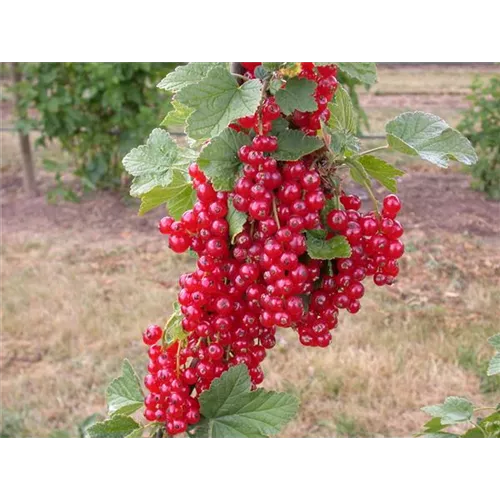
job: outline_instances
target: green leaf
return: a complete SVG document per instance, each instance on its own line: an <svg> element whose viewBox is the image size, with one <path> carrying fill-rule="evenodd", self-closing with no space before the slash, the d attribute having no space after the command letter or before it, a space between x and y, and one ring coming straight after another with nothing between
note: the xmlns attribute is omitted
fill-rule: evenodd
<svg viewBox="0 0 500 500"><path fill-rule="evenodd" d="M219 191L228 191L232 190L236 181L241 164L238 154L238 150L244 145L250 144L250 138L245 134L237 132L232 129L226 129L217 137L211 140L210 142L201 152L198 159L198 165L212 182L215 189Z"/></svg>
<svg viewBox="0 0 500 500"><path fill-rule="evenodd" d="M382 185L392 192L397 192L397 177L404 175L405 172L394 167L383 160L374 156L368 155L363 155L358 158L359 163L361 163L368 175L379 182Z"/></svg>
<svg viewBox="0 0 500 500"><path fill-rule="evenodd" d="M366 188L371 188L371 181L363 166L359 161L350 159L348 163L351 167L349 171L352 179L359 184Z"/></svg>
<svg viewBox="0 0 500 500"><path fill-rule="evenodd" d="M280 161L294 161L321 148L325 144L317 137L308 136L297 130L285 130L278 134L278 150L273 154L274 158Z"/></svg>
<svg viewBox="0 0 500 500"><path fill-rule="evenodd" d="M140 197L156 187L168 187L173 180L175 171L188 179L187 169L190 163L195 160L196 154L192 149L180 148L166 131L156 127L151 133L145 145L133 149L125 156L123 163L125 170L134 177L130 191L131 196Z"/></svg>
<svg viewBox="0 0 500 500"><path fill-rule="evenodd" d="M187 333L183 330L182 323L183 315L180 309L180 306L178 302L173 302L173 313L169 318L165 326L164 331L164 339L168 345L178 340L182 340L187 337Z"/></svg>
<svg viewBox="0 0 500 500"><path fill-rule="evenodd" d="M355 134L357 130L357 116L350 97L347 91L343 87L339 87L335 95L334 101L328 105L331 113L328 124L330 128L341 131L347 134Z"/></svg>
<svg viewBox="0 0 500 500"><path fill-rule="evenodd" d="M64 172L68 167L66 164L57 162L53 160L47 159L43 159L42 161L43 167L45 170L49 172L60 173Z"/></svg>
<svg viewBox="0 0 500 500"><path fill-rule="evenodd" d="M114 379L109 385L107 389L107 398L108 410L111 415L116 413L128 415L133 413L143 405L144 397L141 387L140 381L132 366L129 361L125 359L122 366L122 375Z"/></svg>
<svg viewBox="0 0 500 500"><path fill-rule="evenodd" d="M231 244L233 244L236 236L241 233L247 220L247 216L246 214L235 209L231 198L228 203L228 213L226 219L229 224L229 232Z"/></svg>
<svg viewBox="0 0 500 500"><path fill-rule="evenodd" d="M140 427L138 423L130 417L123 415L117 414L112 417L102 422L96 423L87 429L87 435L91 438L122 438L126 437L135 431Z"/></svg>
<svg viewBox="0 0 500 500"><path fill-rule="evenodd" d="M487 373L488 376L491 376L500 374L500 353L498 353L490 360Z"/></svg>
<svg viewBox="0 0 500 500"><path fill-rule="evenodd" d="M500 351L500 334L496 334L488 339L488 343L494 347L497 351Z"/></svg>
<svg viewBox="0 0 500 500"><path fill-rule="evenodd" d="M441 418L439 417L435 417L430 420L424 424L424 432L428 433L431 432L438 432L447 427L447 425L443 424L442 425Z"/></svg>
<svg viewBox="0 0 500 500"><path fill-rule="evenodd" d="M419 157L444 168L448 166L449 160L455 160L468 165L476 163L478 159L475 151L468 139L456 130L451 128L444 120L432 114L421 112L408 112L400 115L386 124L387 139L389 144L394 150L410 155Z"/></svg>
<svg viewBox="0 0 500 500"><path fill-rule="evenodd" d="M282 112L286 115L292 114L295 109L304 112L317 110L317 104L313 94L316 88L316 83L308 79L295 77L288 80L285 87L277 91L275 95L276 101L280 107Z"/></svg>
<svg viewBox="0 0 500 500"><path fill-rule="evenodd" d="M344 156L347 150L353 153L359 152L360 147L360 141L355 135L348 132L337 130L333 130L327 126L323 126L323 132L326 141L330 149L337 155Z"/></svg>
<svg viewBox="0 0 500 500"><path fill-rule="evenodd" d="M369 62L338 62L340 63L335 63L341 71L345 73L352 78L358 82L367 85L372 85L377 82L377 77L376 64Z"/></svg>
<svg viewBox="0 0 500 500"><path fill-rule="evenodd" d="M250 80L239 86L235 78L225 68L217 67L210 71L206 77L198 83L184 88L177 94L176 99L184 105L196 109L187 120L188 125L186 130L189 136L198 139L216 137L233 121L244 116L253 115L256 111L260 102L262 85L261 80Z"/></svg>
<svg viewBox="0 0 500 500"><path fill-rule="evenodd" d="M93 413L82 421L78 426L78 428L79 434L81 438L88 437L88 432L87 432L90 427L96 423L102 420L103 418L100 414L96 413Z"/></svg>
<svg viewBox="0 0 500 500"><path fill-rule="evenodd" d="M263 62L262 65L267 71L272 72L277 70L286 63L284 62Z"/></svg>
<svg viewBox="0 0 500 500"><path fill-rule="evenodd" d="M165 203L169 214L176 219L179 220L185 211L191 209L196 201L196 193L192 186L191 182L187 180L184 176L178 172L174 172L172 181L168 187L157 187L147 193L141 197L141 205L139 211L139 215L143 215L153 209Z"/></svg>
<svg viewBox="0 0 500 500"><path fill-rule="evenodd" d="M123 437L128 438L142 438L144 433L144 427L139 427L133 431L129 434Z"/></svg>
<svg viewBox="0 0 500 500"><path fill-rule="evenodd" d="M444 432L435 432L433 433L426 433L421 436L421 437L428 438L458 438L460 437L456 434Z"/></svg>
<svg viewBox="0 0 500 500"><path fill-rule="evenodd" d="M219 378L214 380L208 390L201 393L200 397L201 413L206 419L200 433L195 433L194 437L226 438L241 437L264 437L276 434L284 425L294 417L298 409L299 403L297 398L289 394L259 389L251 392L251 383L247 367L243 365L238 365L230 369Z"/></svg>
<svg viewBox="0 0 500 500"><path fill-rule="evenodd" d="M269 92L273 95L275 95L281 88L284 82L279 78L272 78L269 84ZM274 122L273 124L273 131L274 129Z"/></svg>
<svg viewBox="0 0 500 500"><path fill-rule="evenodd" d="M180 65L172 72L167 75L157 86L157 87L174 93L179 91L184 88L197 83L203 79L207 75L209 71L215 67L223 67L225 63L207 62L191 62L186 65Z"/></svg>
<svg viewBox="0 0 500 500"><path fill-rule="evenodd" d="M278 118L272 122L272 133L273 135L277 135L286 130L289 128L289 121L284 118L280 117Z"/></svg>
<svg viewBox="0 0 500 500"><path fill-rule="evenodd" d="M480 425L483 430L488 434L488 437L500 439L500 413L494 413L481 421Z"/></svg>
<svg viewBox="0 0 500 500"><path fill-rule="evenodd" d="M210 428L210 422L211 421L201 416L200 421L195 425L189 428L188 429L187 436L190 438L207 438L211 436L209 436Z"/></svg>
<svg viewBox="0 0 500 500"><path fill-rule="evenodd" d="M174 108L169 112L161 123L160 126L167 128L175 125L180 126L184 126L185 123L190 114L194 111L192 109L186 106L174 99L171 102Z"/></svg>
<svg viewBox="0 0 500 500"><path fill-rule="evenodd" d="M475 427L468 430L463 434L462 433L461 438L485 438L485 436L483 432L480 428Z"/></svg>
<svg viewBox="0 0 500 500"><path fill-rule="evenodd" d="M344 236L337 235L327 240L326 237L326 232L321 233L317 231L306 231L307 251L309 256L314 259L327 260L338 258L346 258L351 256L351 248L347 240Z"/></svg>
<svg viewBox="0 0 500 500"><path fill-rule="evenodd" d="M263 80L268 77L270 73L269 72L263 65L261 65L257 67L254 72L255 78L257 78L261 80Z"/></svg>
<svg viewBox="0 0 500 500"><path fill-rule="evenodd" d="M447 398L443 404L424 407L421 410L434 417L441 417L441 423L445 425L463 422L470 421L473 415L474 408L471 402L464 398L452 396Z"/></svg>

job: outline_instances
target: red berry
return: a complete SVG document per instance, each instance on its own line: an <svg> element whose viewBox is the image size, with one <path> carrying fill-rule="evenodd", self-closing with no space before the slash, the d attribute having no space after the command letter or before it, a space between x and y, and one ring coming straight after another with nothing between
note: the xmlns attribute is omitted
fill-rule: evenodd
<svg viewBox="0 0 500 500"><path fill-rule="evenodd" d="M327 223L332 230L342 232L346 230L348 221L345 211L341 210L333 210L327 214Z"/></svg>
<svg viewBox="0 0 500 500"><path fill-rule="evenodd" d="M161 233L167 235L167 234L171 234L171 227L174 221L175 220L171 217L167 216L161 219L158 225L158 228Z"/></svg>
<svg viewBox="0 0 500 500"><path fill-rule="evenodd" d="M386 196L383 201L383 208L385 212L392 215L396 215L401 209L401 203L399 199L396 195L392 194Z"/></svg>
<svg viewBox="0 0 500 500"><path fill-rule="evenodd" d="M163 334L163 331L161 327L157 325L151 325L144 331L143 336L143 340L146 345L151 345L149 346L156 344L161 338Z"/></svg>

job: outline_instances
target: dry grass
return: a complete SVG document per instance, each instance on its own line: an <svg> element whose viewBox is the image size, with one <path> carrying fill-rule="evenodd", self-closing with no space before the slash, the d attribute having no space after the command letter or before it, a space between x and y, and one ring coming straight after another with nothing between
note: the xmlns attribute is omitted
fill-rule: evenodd
<svg viewBox="0 0 500 500"><path fill-rule="evenodd" d="M457 93L466 94L470 85L475 77L485 80L500 72L500 66L478 66L474 67L433 65L427 66L415 66L411 65L405 68L379 65L378 70L378 83L373 86L371 91L377 93L411 93L415 92L427 94L436 93Z"/></svg>
<svg viewBox="0 0 500 500"><path fill-rule="evenodd" d="M419 428L425 417L419 410L420 406L437 402L451 394L465 395L480 403L492 403L492 394L481 394L480 362L489 356L485 339L498 328L498 262L491 259L491 249L462 237L443 237L433 242L416 232L406 240L410 250L399 284L390 290L370 288L361 313L354 317L344 316L331 348L325 350L300 348L293 332L285 332L265 363L266 387L293 391L299 395L302 402L299 418L286 429L284 436L407 436ZM144 355L139 333L147 321L160 321L168 312L175 296L177 275L193 266L189 258L173 256L162 249L153 237L126 241L118 237L95 243L84 232L77 236L66 233L34 238L23 232L8 241L2 255L2 405L5 410L21 419L25 434L37 436L49 435L58 429L76 432L76 426L86 415L104 410L103 389L118 369L122 358L129 357L139 370L143 369ZM459 253L474 256L473 267Z"/></svg>

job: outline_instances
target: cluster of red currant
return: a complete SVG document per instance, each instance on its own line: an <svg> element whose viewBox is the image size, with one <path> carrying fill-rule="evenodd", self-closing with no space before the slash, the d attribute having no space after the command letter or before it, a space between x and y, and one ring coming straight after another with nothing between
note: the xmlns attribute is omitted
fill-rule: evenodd
<svg viewBox="0 0 500 500"><path fill-rule="evenodd" d="M351 247L351 257L336 259L330 262L333 271L322 278L319 286L310 294L309 310L297 324L300 342L307 346L328 346L331 340L331 330L337 326L339 309L344 309L353 314L360 310L360 300L364 293L364 287L361 282L368 276L373 276L374 283L379 286L392 284L399 271L397 260L403 255L404 247L399 239L403 233L403 228L395 218L401 207L399 199L394 195L385 196L381 217L374 212L360 213L361 201L358 196L342 194L339 199L345 210L331 210L327 216L327 224L330 232L326 238L331 238L337 234L345 236Z"/></svg>
<svg viewBox="0 0 500 500"><path fill-rule="evenodd" d="M272 134L274 121L283 116L292 127L312 136L329 117L328 102L332 99L337 86L335 65L315 67L312 63L302 63L299 77L316 81L315 98L318 110L306 113L296 111L285 118L273 96L266 96L255 115L242 118L230 126L253 137L251 145L241 147L238 154L243 166L243 174L237 181L232 192L217 192L195 163L188 169L198 198L192 210L185 211L179 222L165 216L159 223L159 231L169 237L169 247L178 254L190 249L198 255L196 271L181 276L178 300L180 306L182 335L171 344L165 345L164 332L159 326L150 326L142 336L149 349L149 364L145 384L150 393L146 398L146 420L165 422L169 434L181 433L200 419L198 397L218 377L233 365L246 364L254 387L265 379L261 366L267 350L274 346L276 327L296 329L302 345L326 347L332 341L330 331L336 327L340 308L352 313L358 312L365 287L361 283L366 276L372 276L377 285L391 284L398 273L397 261L404 249L400 240L403 230L395 218L401 207L395 195L385 197L382 213L360 213L361 203L358 197L333 192L322 180L317 154L309 155L297 161L279 162L271 155L278 148L278 138ZM327 230L327 238L344 235L352 249L351 257L326 261L308 257L305 230ZM229 200L236 210L248 215L243 230L231 241L227 217ZM324 214L327 201L334 196L343 208ZM256 63L242 63L247 69L246 78L253 78Z"/></svg>

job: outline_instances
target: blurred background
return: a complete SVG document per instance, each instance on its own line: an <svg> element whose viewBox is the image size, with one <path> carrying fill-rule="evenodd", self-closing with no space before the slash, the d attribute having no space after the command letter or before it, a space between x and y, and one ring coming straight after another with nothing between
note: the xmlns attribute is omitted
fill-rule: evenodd
<svg viewBox="0 0 500 500"><path fill-rule="evenodd" d="M180 273L193 269L194 259L167 251L166 241L155 228L162 209L137 217L138 203L128 195L128 180L120 161L131 148L143 143L169 110L169 95L155 86L177 63L1 63L1 292L1 437L79 437L89 417L105 413L104 391L108 382L118 374L122 358L128 357L141 375L145 372L146 354L140 335L145 326L170 315ZM294 392L302 401L299 417L281 434L288 437L383 437L412 436L427 418L418 408L440 402L450 394L468 396L479 405L491 406L500 390L499 378L486 378L486 367L491 354L486 338L500 331L500 65L490 64L396 64L379 64L379 82L369 89L344 80L358 106L364 149L383 145L384 123L403 111L417 110L435 113L466 134L473 142L481 159L477 166L464 168L457 164L446 170L397 154L385 153L386 158L408 173L400 181L406 251L397 283L384 291L370 285L358 315L342 318L329 349L300 348L295 332L280 331L278 343L264 363L265 387ZM181 129L173 129L176 139L183 141ZM364 199L368 198L356 187L352 187Z"/></svg>

